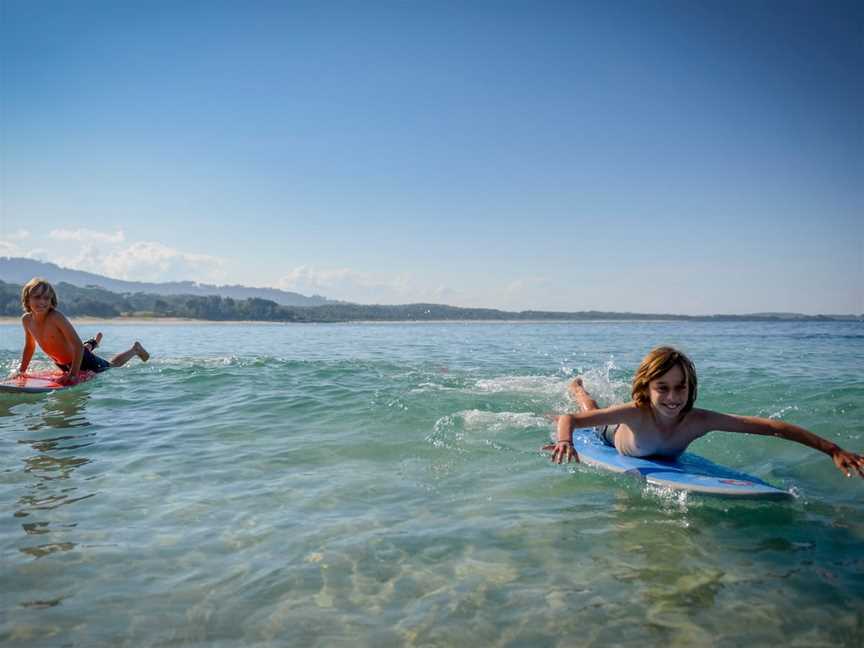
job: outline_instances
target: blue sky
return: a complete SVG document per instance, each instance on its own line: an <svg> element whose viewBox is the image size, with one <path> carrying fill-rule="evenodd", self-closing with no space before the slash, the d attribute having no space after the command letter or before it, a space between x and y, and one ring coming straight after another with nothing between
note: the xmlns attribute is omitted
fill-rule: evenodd
<svg viewBox="0 0 864 648"><path fill-rule="evenodd" d="M0 190L0 256L27 256L120 278L151 281L180 279L274 287L367 303L435 302L511 309L602 310L704 314L773 311L864 313L864 4L783 1L457 2L34 2L3 0L0 27Z"/></svg>

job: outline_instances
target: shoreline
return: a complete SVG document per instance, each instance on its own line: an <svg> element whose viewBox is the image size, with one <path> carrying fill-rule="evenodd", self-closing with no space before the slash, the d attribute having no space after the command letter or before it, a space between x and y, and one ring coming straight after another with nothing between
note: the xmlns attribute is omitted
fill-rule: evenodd
<svg viewBox="0 0 864 648"><path fill-rule="evenodd" d="M113 325L182 325L186 324L201 325L337 325L362 324L366 325L409 324L417 325L428 324L535 324L550 323L554 324L567 323L649 323L673 322L681 320L663 318L623 320L615 319L530 319L463 319L419 320L353 320L322 322L303 322L248 320L211 320L168 317L161 318L131 317L103 318L91 316L73 317L68 318L75 325L92 325L96 324ZM0 316L0 325L20 324L20 317Z"/></svg>
<svg viewBox="0 0 864 648"><path fill-rule="evenodd" d="M281 324L281 322L273 322L230 320L222 321L212 320L177 318L172 317L156 318L128 317L106 318L88 316L73 316L68 319L75 325L91 325L95 324L116 325L141 325L146 324L169 325L196 324L226 324L237 325L256 324ZM11 324L20 324L20 317L0 316L0 325Z"/></svg>
<svg viewBox="0 0 864 648"><path fill-rule="evenodd" d="M230 320L212 320L170 317L128 317L106 318L90 316L68 317L73 325L90 326L98 324L126 326L151 324L161 326L196 325L286 325L350 325L354 324L373 325L398 324L403 325L444 324L582 324L608 323L629 324L691 322L721 323L759 321L767 323L809 323L821 321L840 322L860 322L861 320L774 319L770 320L756 319L716 319L695 317L691 319L663 318L649 319L612 319L608 318L586 319L446 319L412 320L355 320L333 321L300 321ZM0 325L20 325L20 317L0 316Z"/></svg>

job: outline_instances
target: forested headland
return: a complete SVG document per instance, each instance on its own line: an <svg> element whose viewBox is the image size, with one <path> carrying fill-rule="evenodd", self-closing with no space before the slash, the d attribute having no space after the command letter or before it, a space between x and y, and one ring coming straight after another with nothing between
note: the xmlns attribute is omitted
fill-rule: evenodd
<svg viewBox="0 0 864 648"><path fill-rule="evenodd" d="M55 285L62 312L71 317L124 318L178 318L217 321L252 321L312 323L363 321L517 321L556 320L567 321L590 320L702 320L724 321L747 320L781 321L796 320L862 320L861 316L774 314L694 316L670 314L652 314L591 311L566 312L544 311L521 311L517 312L479 308L463 308L445 305L421 303L398 305L366 305L346 303L333 303L317 306L286 306L261 298L239 299L218 296L174 295L159 295L144 293L119 294L97 287L81 287L62 282ZM21 315L21 285L0 281L0 316L16 317Z"/></svg>

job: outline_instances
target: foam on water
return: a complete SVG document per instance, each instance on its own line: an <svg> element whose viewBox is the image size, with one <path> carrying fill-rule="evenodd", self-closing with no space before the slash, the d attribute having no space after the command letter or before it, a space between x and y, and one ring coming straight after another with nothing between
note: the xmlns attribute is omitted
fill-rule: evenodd
<svg viewBox="0 0 864 648"><path fill-rule="evenodd" d="M528 429L549 426L549 421L533 413L523 412L492 412L476 410L469 410L456 414L462 419L465 430L481 430L494 433L507 429Z"/></svg>
<svg viewBox="0 0 864 648"><path fill-rule="evenodd" d="M562 391L561 379L555 377L541 376L503 376L490 379L480 379L475 382L474 389L480 393L494 393L511 392L525 394L554 395Z"/></svg>

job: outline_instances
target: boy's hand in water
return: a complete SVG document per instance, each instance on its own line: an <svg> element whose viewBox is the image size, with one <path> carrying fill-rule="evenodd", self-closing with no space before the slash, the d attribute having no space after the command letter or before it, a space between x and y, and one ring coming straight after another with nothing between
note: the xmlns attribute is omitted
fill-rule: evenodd
<svg viewBox="0 0 864 648"><path fill-rule="evenodd" d="M864 456L851 452L845 451L839 447L830 454L835 464L847 477L851 477L854 470L862 478L864 478Z"/></svg>
<svg viewBox="0 0 864 648"><path fill-rule="evenodd" d="M556 443L543 446L543 450L552 452L551 461L561 464L565 456L566 456L568 463L575 459L578 463L579 461L578 453L576 453L572 442L566 441L557 441Z"/></svg>

